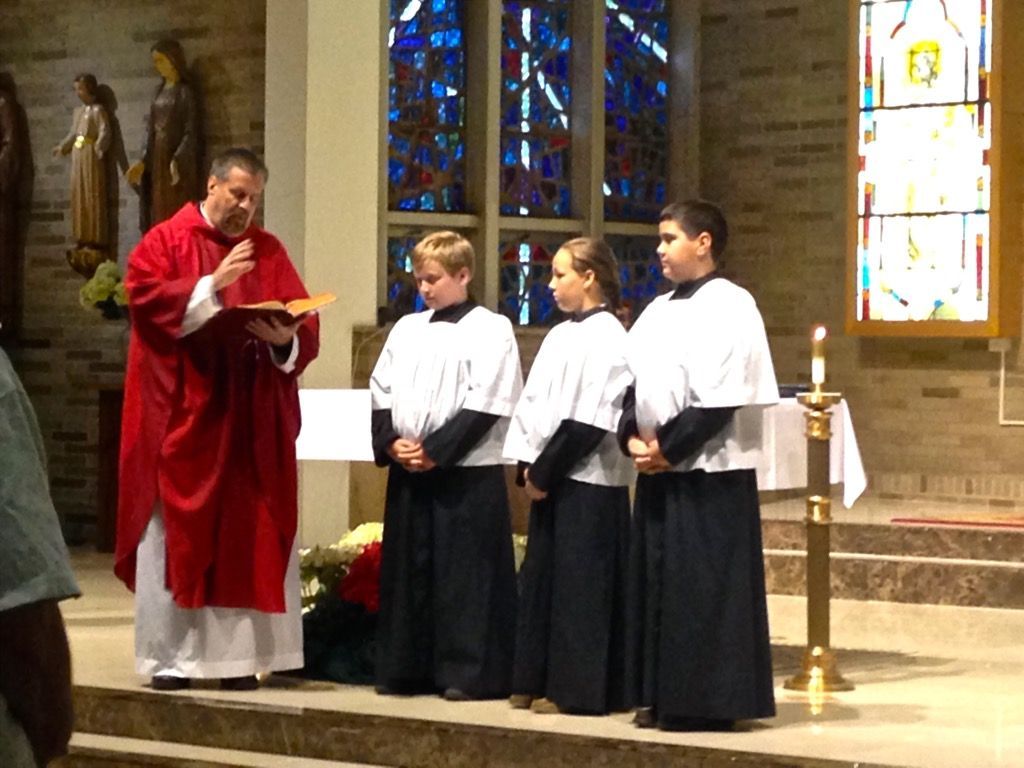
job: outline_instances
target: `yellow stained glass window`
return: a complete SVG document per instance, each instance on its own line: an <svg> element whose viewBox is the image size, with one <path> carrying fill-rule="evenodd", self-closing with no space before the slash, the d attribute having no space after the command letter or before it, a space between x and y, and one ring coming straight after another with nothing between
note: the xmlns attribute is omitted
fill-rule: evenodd
<svg viewBox="0 0 1024 768"><path fill-rule="evenodd" d="M860 3L858 224L856 266L856 321L910 322L935 320L982 322L989 320L991 298L992 116L989 87L992 64L992 22L989 0L892 0Z"/></svg>

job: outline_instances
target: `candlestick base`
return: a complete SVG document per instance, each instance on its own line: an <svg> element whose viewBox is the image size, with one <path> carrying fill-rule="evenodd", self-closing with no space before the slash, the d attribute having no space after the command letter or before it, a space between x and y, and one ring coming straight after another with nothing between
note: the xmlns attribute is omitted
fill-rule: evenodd
<svg viewBox="0 0 1024 768"><path fill-rule="evenodd" d="M828 648L817 646L807 648L804 654L802 665L802 671L784 682L784 688L788 690L814 692L853 691L855 686L840 675L838 671L834 653Z"/></svg>

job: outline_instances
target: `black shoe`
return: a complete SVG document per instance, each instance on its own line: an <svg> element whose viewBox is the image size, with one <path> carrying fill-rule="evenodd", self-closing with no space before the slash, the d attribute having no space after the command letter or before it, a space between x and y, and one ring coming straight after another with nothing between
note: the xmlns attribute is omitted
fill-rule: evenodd
<svg viewBox="0 0 1024 768"><path fill-rule="evenodd" d="M636 707L632 723L639 728L653 728L657 726L657 719L653 707Z"/></svg>
<svg viewBox="0 0 1024 768"><path fill-rule="evenodd" d="M188 678L170 675L156 675L151 678L151 689L159 691L169 691L180 690L190 688L190 679Z"/></svg>
<svg viewBox="0 0 1024 768"><path fill-rule="evenodd" d="M670 731L703 732L721 732L734 730L734 721L722 719L697 717L669 717L660 718L657 725L661 730Z"/></svg>
<svg viewBox="0 0 1024 768"><path fill-rule="evenodd" d="M460 689L452 687L444 689L442 696L445 700L459 702L470 701L474 698Z"/></svg>
<svg viewBox="0 0 1024 768"><path fill-rule="evenodd" d="M220 687L222 690L235 691L248 691L257 690L259 686L259 681L255 675L238 677L224 678L220 679Z"/></svg>
<svg viewBox="0 0 1024 768"><path fill-rule="evenodd" d="M393 681L389 683L377 683L374 687L375 692L380 695L405 697L423 695L434 695L439 691L431 682L413 682L403 681Z"/></svg>

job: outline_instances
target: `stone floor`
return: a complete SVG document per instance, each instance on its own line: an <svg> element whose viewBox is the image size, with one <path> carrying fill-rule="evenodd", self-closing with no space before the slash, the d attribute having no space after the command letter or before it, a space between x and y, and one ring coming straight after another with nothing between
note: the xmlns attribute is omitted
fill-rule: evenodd
<svg viewBox="0 0 1024 768"><path fill-rule="evenodd" d="M840 670L856 687L854 691L815 698L784 690L782 682L797 670L805 638L805 600L792 596L770 596L769 605L777 685L778 716L731 733L675 734L636 730L626 714L597 718L539 715L510 709L504 702L449 703L432 697L380 698L371 689L274 677L257 692L228 694L212 688L160 695L256 706L271 705L291 711L330 711L501 729L528 736L561 734L646 748L653 744L680 745L726 753L763 754L764 765L869 765L923 768L1022 768L1024 764L1024 611L1002 609L842 600L832 601L832 644L837 650ZM111 556L80 552L72 556L84 597L62 605L72 645L75 685L149 694L146 681L133 673L131 596L111 575ZM215 764L343 766L354 763L261 755L257 744L250 755L151 742L125 746L125 740L77 733L73 742L82 750L147 749ZM893 515L859 503L857 514L879 521Z"/></svg>

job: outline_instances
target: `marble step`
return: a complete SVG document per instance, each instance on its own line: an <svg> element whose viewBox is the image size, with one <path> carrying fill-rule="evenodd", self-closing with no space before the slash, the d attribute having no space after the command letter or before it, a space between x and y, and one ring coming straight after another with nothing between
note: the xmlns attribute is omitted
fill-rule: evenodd
<svg viewBox="0 0 1024 768"><path fill-rule="evenodd" d="M285 762L284 756L304 760L329 761L326 765L405 766L409 768L521 768L540 766L567 768L805 768L899 768L891 764L814 757L756 753L742 749L719 748L689 743L644 740L646 731L634 739L433 719L429 717L331 710L186 695L75 686L76 725L81 733L145 739L177 745L258 752L279 756L275 765L320 765L325 763ZM88 759L87 745L76 746L76 758ZM123 764L128 765L174 765L160 762ZM197 763L203 768L216 763Z"/></svg>
<svg viewBox="0 0 1024 768"><path fill-rule="evenodd" d="M912 526L834 522L831 527L831 586L833 598L979 607L1024 609L1024 530ZM805 525L801 520L763 520L767 590L770 594L805 595L806 547Z"/></svg>
<svg viewBox="0 0 1024 768"><path fill-rule="evenodd" d="M96 765L117 768L372 768L382 768L371 764L333 761L199 746L143 739L80 733L74 733L68 755L60 763L61 768L91 768Z"/></svg>

